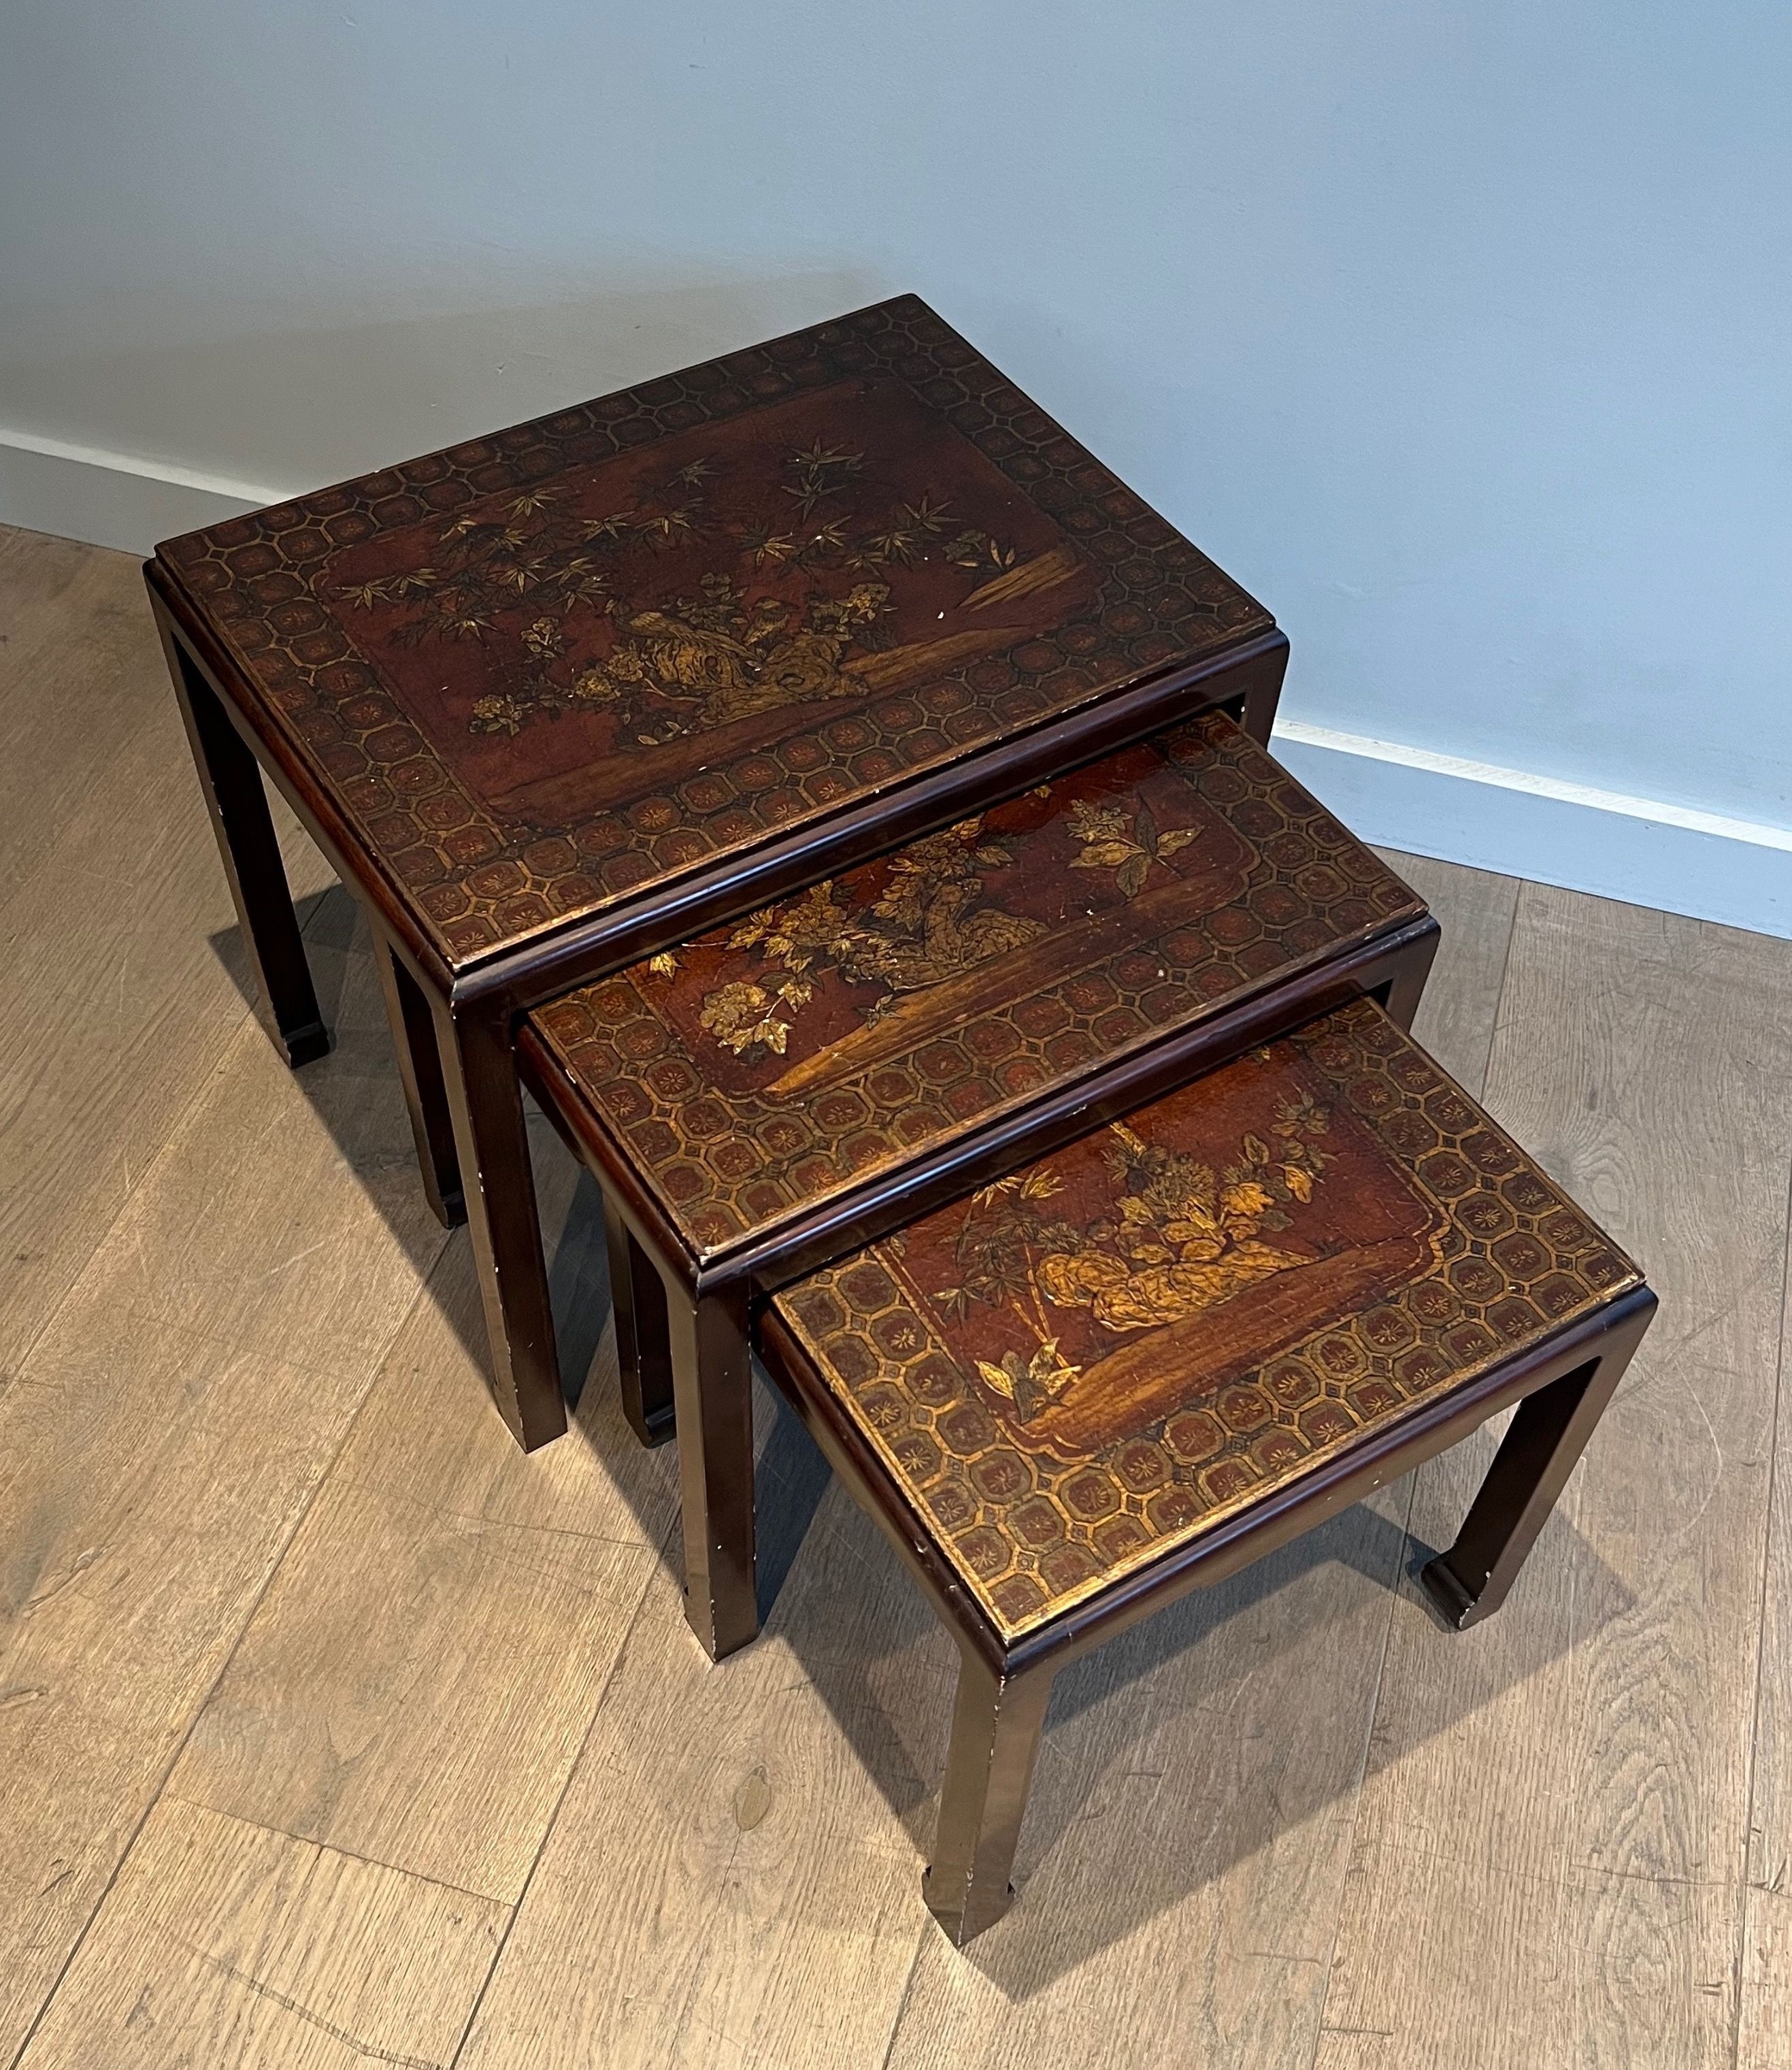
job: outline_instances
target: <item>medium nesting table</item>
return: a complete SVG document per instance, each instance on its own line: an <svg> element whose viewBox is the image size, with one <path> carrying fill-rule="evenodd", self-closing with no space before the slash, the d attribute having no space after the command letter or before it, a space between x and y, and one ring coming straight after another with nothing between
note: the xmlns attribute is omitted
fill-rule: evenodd
<svg viewBox="0 0 1792 2070"><path fill-rule="evenodd" d="M1212 706L1267 739L1287 652L1272 618L920 301L907 297L163 544L145 575L243 931L279 1046L296 1066L328 1046L261 782L276 783L369 916L426 1185L444 1221L467 1220L480 1270L497 1405L524 1446L550 1440L565 1426L512 1040L520 1016L568 991Z"/></svg>
<svg viewBox="0 0 1792 2070"><path fill-rule="evenodd" d="M517 1037L527 1083L604 1188L625 1406L643 1439L679 1434L688 1618L712 1655L742 1646L757 1632L749 1327L755 1303L789 1282L1066 1139L1330 1007L1378 993L1402 1025L1416 1008L1439 931L1419 900L1231 720L1210 712L536 1009Z"/></svg>

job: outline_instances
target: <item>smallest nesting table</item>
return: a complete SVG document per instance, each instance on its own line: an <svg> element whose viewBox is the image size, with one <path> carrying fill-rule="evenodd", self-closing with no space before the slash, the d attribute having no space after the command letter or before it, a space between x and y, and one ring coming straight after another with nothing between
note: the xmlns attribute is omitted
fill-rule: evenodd
<svg viewBox="0 0 1792 2070"><path fill-rule="evenodd" d="M1424 1568L1423 1585L1452 1626L1468 1626L1500 1606L1655 1310L1638 1270L1374 1004L1362 1000L1233 1063L786 1290L770 1303L760 1332L765 1362L839 1474L891 1539L961 1646L962 1663L927 1904L960 1945L1000 1917L1052 1678L1059 1667L1193 1587L1222 1578L1437 1453L1515 1401L1521 1405L1455 1544Z"/></svg>

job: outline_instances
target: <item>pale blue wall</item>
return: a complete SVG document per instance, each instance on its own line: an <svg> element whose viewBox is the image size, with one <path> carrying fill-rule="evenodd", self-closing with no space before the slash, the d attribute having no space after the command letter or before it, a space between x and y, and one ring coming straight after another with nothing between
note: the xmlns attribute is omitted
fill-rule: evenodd
<svg viewBox="0 0 1792 2070"><path fill-rule="evenodd" d="M1786 7L1582 0L1443 6L1399 0L1104 0L1084 6L744 0L12 0L0 25L0 425L291 489L352 471L907 288L918 289L1278 612L1296 643L1288 708L1308 720L1781 825L1792 825L1792 13Z"/></svg>

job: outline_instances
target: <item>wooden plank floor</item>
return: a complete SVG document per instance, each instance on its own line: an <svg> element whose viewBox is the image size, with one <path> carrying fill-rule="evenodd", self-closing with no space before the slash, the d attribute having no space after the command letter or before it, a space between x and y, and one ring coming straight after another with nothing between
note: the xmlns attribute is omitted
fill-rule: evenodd
<svg viewBox="0 0 1792 2070"><path fill-rule="evenodd" d="M783 1579L763 1642L719 1670L702 1660L679 1616L671 1458L635 1447L617 1410L593 1197L545 1128L537 1139L558 1298L591 1372L572 1434L525 1460L485 1402L468 1254L427 1217L357 916L295 828L284 832L337 1049L300 1075L283 1070L253 1017L224 891L132 561L65 542L0 534L0 2065L34 2070L632 2070L659 2066L1362 2070L1782 2070L1792 2064L1792 1433L1777 1421L1792 1174L1792 945L1433 862L1396 858L1446 924L1420 1036L1651 1267L1663 1311L1506 1611L1470 1634L1443 1634L1411 1586L1414 1548L1450 1536L1493 1433L1067 1674L1049 1721L1011 1916L962 1956L932 1928L916 1890L944 1745L953 1653L890 1555L788 1422L762 1402L769 1564Z"/></svg>

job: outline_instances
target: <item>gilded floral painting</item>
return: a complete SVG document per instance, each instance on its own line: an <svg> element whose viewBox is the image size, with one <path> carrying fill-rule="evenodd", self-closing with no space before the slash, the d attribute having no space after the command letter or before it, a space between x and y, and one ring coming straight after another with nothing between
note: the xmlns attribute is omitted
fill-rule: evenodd
<svg viewBox="0 0 1792 2070"><path fill-rule="evenodd" d="M1266 1361L1295 1340L1433 1266L1445 1220L1353 1115L1288 1069L1288 1054L1264 1052L1216 1074L1210 1098L1165 1100L925 1220L880 1246L880 1255L1019 1445L1077 1455L1182 1406L1190 1371L1201 1373L1204 1391Z"/></svg>
<svg viewBox="0 0 1792 2070"><path fill-rule="evenodd" d="M1008 1107L1223 1009L1227 1002L1417 917L1420 902L1229 720L1210 713L716 930L540 1009L536 1021L691 1242L713 1251Z"/></svg>
<svg viewBox="0 0 1792 2070"><path fill-rule="evenodd" d="M1169 755L1143 746L957 824L635 968L629 979L650 1008L673 1025L716 1088L793 1098L917 1051L961 1029L968 1019L1019 1004L1045 985L1133 949L1238 894L1251 862L1251 848Z"/></svg>
<svg viewBox="0 0 1792 2070"><path fill-rule="evenodd" d="M488 497L455 515L381 534L335 557L318 591L459 777L495 809L560 823L573 811L618 807L702 776L697 801L728 788L729 768L804 726L848 718L878 697L916 689L1051 631L1093 595L1090 575L1051 519L965 439L896 382L843 384L608 459L602 468Z"/></svg>

